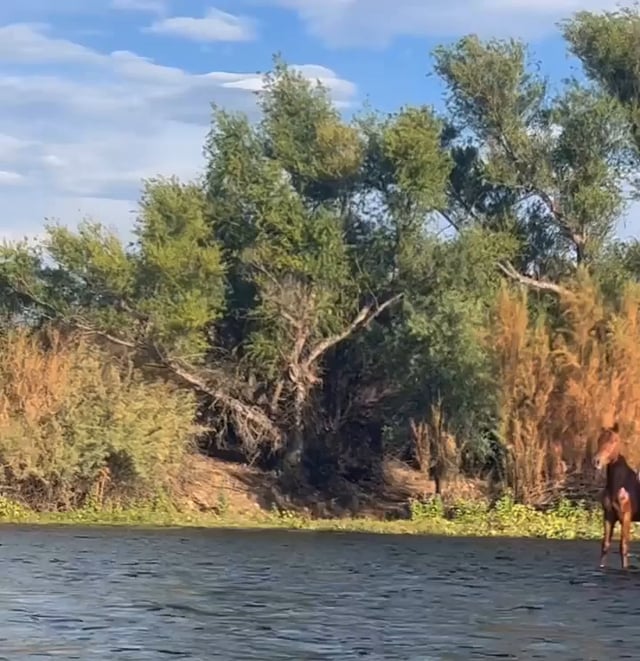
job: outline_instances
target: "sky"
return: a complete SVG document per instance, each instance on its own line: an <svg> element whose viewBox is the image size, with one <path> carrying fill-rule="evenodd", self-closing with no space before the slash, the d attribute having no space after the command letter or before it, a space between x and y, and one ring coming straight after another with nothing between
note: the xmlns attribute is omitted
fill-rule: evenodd
<svg viewBox="0 0 640 661"><path fill-rule="evenodd" d="M319 0L220 0L213 3L200 0L1 0L0 5L0 194L3 208L0 236L13 240L40 233L47 219L73 226L85 217L100 221L127 237L134 220L142 179L159 175L176 175L184 180L197 176L203 169L202 145L209 126L211 102L256 117L256 93L276 51L311 79L321 79L339 108L349 115L364 102L387 112L405 104L426 103L441 109L443 89L437 78L430 76L432 48L473 31L483 37L519 37L527 40L543 71L556 84L578 67L567 55L556 22L580 9L613 9L614 0ZM640 210L632 206L626 224L618 229L621 236L640 234Z"/></svg>

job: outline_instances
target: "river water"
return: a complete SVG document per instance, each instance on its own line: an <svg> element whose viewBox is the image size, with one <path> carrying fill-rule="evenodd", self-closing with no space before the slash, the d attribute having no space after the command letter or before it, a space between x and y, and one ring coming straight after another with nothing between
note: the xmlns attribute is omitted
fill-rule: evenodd
<svg viewBox="0 0 640 661"><path fill-rule="evenodd" d="M0 527L0 659L101 659L161 660L165 658L276 661L371 659L417 660L443 659L640 659L640 573L617 571L619 555L610 554L611 570L597 570L598 543L313 533L179 530L145 531L116 528L48 528Z"/></svg>

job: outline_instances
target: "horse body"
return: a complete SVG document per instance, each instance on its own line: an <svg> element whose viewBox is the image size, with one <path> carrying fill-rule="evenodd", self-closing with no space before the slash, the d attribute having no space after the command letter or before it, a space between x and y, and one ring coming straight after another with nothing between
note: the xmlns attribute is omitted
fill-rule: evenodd
<svg viewBox="0 0 640 661"><path fill-rule="evenodd" d="M603 491L601 499L603 510L604 532L601 550L600 566L604 568L616 523L620 522L621 526L620 545L621 562L623 569L628 568L628 560L631 529L631 522L640 521L640 479L635 470L630 467L625 458L620 452L620 439L617 422L611 427L602 429L598 440L596 453L593 460L594 467L598 470L606 469L606 485Z"/></svg>

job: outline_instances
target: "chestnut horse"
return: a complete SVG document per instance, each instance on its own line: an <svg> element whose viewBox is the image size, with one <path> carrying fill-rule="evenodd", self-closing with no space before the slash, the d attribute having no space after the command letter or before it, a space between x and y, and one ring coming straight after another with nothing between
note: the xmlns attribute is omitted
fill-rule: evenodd
<svg viewBox="0 0 640 661"><path fill-rule="evenodd" d="M638 474L629 465L620 451L621 442L617 421L612 427L603 427L597 441L597 449L592 463L597 470L606 469L606 484L601 497L604 519L604 533L601 550L600 567L605 567L607 554L609 550L614 529L617 522L621 523L620 548L621 563L624 570L628 568L629 545L631 532L631 523L640 520L640 480Z"/></svg>

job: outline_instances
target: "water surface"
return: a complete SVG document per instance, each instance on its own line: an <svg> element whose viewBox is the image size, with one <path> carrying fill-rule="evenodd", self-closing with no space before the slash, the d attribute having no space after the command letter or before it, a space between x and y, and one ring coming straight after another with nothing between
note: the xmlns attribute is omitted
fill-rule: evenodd
<svg viewBox="0 0 640 661"><path fill-rule="evenodd" d="M0 659L192 659L257 660L392 659L396 660L463 659L640 659L640 573L617 571L619 556L612 552L608 572L597 570L598 543L285 532L173 530L151 531L105 528L89 528L0 527L0 565L3 579L0 594Z"/></svg>

